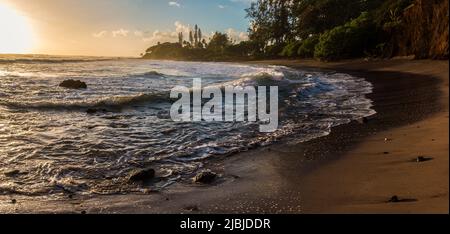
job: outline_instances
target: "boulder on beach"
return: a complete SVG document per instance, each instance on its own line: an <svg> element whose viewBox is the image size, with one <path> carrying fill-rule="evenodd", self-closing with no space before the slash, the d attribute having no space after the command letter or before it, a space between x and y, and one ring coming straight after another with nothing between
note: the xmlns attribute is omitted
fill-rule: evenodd
<svg viewBox="0 0 450 234"><path fill-rule="evenodd" d="M70 80L66 80L62 82L61 82L59 86L64 88L75 89L85 89L87 88L87 84L86 83L79 80L75 80L71 79Z"/></svg>
<svg viewBox="0 0 450 234"><path fill-rule="evenodd" d="M212 183L217 178L217 174L209 170L205 170L200 172L193 178L193 180L195 183L208 184Z"/></svg>
<svg viewBox="0 0 450 234"><path fill-rule="evenodd" d="M144 182L153 179L155 176L155 170L151 168L147 168L145 169L137 169L131 172L129 177L128 180L130 182Z"/></svg>

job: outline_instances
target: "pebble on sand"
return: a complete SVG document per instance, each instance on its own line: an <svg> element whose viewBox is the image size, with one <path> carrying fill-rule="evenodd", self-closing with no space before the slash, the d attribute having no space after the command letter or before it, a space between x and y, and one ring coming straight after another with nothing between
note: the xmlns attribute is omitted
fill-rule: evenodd
<svg viewBox="0 0 450 234"><path fill-rule="evenodd" d="M199 211L199 207L196 205L187 205L189 206L185 206L183 209L185 210L194 212L195 211Z"/></svg>
<svg viewBox="0 0 450 234"><path fill-rule="evenodd" d="M432 158L423 156L418 156L415 161L419 163L422 162L424 162L432 160Z"/></svg>
<svg viewBox="0 0 450 234"><path fill-rule="evenodd" d="M398 196L396 195L392 196L388 201L390 203L395 203L400 202L400 200Z"/></svg>

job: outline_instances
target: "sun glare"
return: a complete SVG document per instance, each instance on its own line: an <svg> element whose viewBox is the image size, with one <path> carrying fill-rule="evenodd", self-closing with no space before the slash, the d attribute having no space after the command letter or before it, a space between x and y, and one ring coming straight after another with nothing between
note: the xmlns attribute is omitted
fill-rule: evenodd
<svg viewBox="0 0 450 234"><path fill-rule="evenodd" d="M0 53L8 54L21 53L30 53L34 42L34 38L32 30L28 20L13 9L6 5L0 4Z"/></svg>

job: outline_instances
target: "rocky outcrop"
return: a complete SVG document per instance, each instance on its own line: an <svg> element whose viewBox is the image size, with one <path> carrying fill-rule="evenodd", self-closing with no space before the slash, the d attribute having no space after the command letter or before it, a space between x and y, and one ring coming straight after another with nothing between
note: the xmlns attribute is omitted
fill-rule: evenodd
<svg viewBox="0 0 450 234"><path fill-rule="evenodd" d="M395 39L397 50L393 55L404 56L413 55L419 59L424 58L443 59L447 59L449 54L449 0L415 0L412 5L411 5L404 10L402 18L402 24Z"/></svg>

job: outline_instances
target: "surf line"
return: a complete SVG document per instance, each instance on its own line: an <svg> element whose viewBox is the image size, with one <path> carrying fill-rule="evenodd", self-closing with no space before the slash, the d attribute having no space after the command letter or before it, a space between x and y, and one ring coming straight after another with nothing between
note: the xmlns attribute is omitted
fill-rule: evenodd
<svg viewBox="0 0 450 234"><path fill-rule="evenodd" d="M170 110L170 115L173 121L178 122L199 122L203 121L210 122L260 122L259 128L260 132L273 132L277 130L278 126L278 86L270 86L269 93L266 86L258 86L256 93L256 88L252 86L248 86L244 87L227 85L222 89L216 86L209 86L202 89L201 77L193 79L192 93L190 88L183 86L177 86L172 89L170 93L170 99L179 99L173 103ZM202 105L204 99L209 101Z"/></svg>

